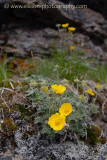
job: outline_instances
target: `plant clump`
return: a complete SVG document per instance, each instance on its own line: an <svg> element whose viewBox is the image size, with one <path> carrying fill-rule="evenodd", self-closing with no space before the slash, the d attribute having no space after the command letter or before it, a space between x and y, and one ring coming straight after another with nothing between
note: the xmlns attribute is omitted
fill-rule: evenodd
<svg viewBox="0 0 107 160"><path fill-rule="evenodd" d="M78 90L79 86L83 87L83 81L79 80L77 80L73 83L77 83L77 90L78 92L76 93L72 91L72 86L68 80L67 79L54 81L48 78L45 78L45 79L41 76L32 75L33 79L37 82L38 86L32 88L31 86L28 90L26 90L28 97L28 99L32 101L32 105L33 104L37 106L35 116L34 123L37 125L41 126L41 132L42 134L47 133L50 137L54 137L56 134L63 135L66 131L69 132L75 133L78 137L84 137L87 135L87 131L88 123L87 124L89 114L97 114L98 112L98 108L90 103L90 107L87 106L88 100L90 94L86 92L87 90L87 85L84 85L82 93ZM45 86L41 86L41 81L42 83L43 79L47 81L47 85ZM41 93L41 87L45 87L43 91ZM69 86L67 89L64 84L68 84ZM29 80L30 82L30 78L29 76ZM92 89L91 92L93 92Z"/></svg>

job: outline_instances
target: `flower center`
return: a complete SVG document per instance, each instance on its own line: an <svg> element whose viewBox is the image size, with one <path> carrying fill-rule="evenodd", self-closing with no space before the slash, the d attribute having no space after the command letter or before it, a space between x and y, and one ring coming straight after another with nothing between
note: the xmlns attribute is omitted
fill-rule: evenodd
<svg viewBox="0 0 107 160"><path fill-rule="evenodd" d="M65 113L68 113L70 111L67 109L65 109Z"/></svg>
<svg viewBox="0 0 107 160"><path fill-rule="evenodd" d="M56 126L60 125L60 121L58 119L55 123L55 125L58 125Z"/></svg>

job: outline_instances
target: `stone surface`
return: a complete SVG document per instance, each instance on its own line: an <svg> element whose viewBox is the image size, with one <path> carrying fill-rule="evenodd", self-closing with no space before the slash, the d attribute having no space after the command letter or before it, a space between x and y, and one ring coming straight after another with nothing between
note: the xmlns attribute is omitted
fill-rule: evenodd
<svg viewBox="0 0 107 160"><path fill-rule="evenodd" d="M71 26L75 26L77 29L76 31L77 35L81 32L81 36L77 36L78 38L78 41L82 41L81 37L87 36L85 37L89 39L88 45L86 41L84 41L84 45L85 49L89 49L92 55L100 54L101 58L102 59L106 59L107 55L107 22L101 14L94 11L88 8L86 9L75 9L73 10L69 8L67 10L63 8L62 7L59 11L57 8L53 9L49 9L49 8L43 10L39 9L32 8L28 9L10 9L5 10L3 8L0 13L1 30L0 39L0 51L1 49L0 55L4 54L6 52L10 55L14 55L14 54L18 57L26 57L31 55L31 51L33 51L35 56L36 55L41 53L43 54L50 55L51 53L50 49L53 48L54 44L54 38L55 36L57 46L59 47L60 45L61 38L57 31L55 31L55 26L57 23L61 23L69 22ZM41 0L42 1L33 0L29 2L30 1L24 0L12 0L13 4L33 4L31 5L37 4L41 5L45 4L50 5L54 4L59 5L66 5L62 2L49 0L45 1Z"/></svg>
<svg viewBox="0 0 107 160"><path fill-rule="evenodd" d="M2 43L0 43L0 48L1 50L0 55L2 55L5 53L7 53L9 55L15 55L16 57L20 57L24 58L28 56L31 56L31 50L34 56L40 56L43 54L47 55L48 56L52 55L52 49L54 49L55 45L60 50L63 43L63 38L61 37L65 36L68 37L68 33L63 35L53 29L49 28L44 28L46 29L38 30L36 29L32 31L33 30L23 29L15 29L11 31L9 31L7 43L6 45L3 45L3 42L6 43L2 40L4 39L5 41L6 32L1 35ZM93 43L88 35L84 35L79 33L75 33L74 36L74 45L75 45L78 52L85 52L86 54L86 58L97 58L104 61L107 61L107 52L103 44L102 46L98 46ZM71 44L71 41L69 41L69 44Z"/></svg>
<svg viewBox="0 0 107 160"><path fill-rule="evenodd" d="M35 125L32 126L32 128L30 128L29 124L26 120L22 119L20 124L16 131L15 131L13 136L10 136L4 139L3 138L3 134L0 134L0 160L81 160L79 159L88 160L106 160L107 154L107 143L103 144L99 143L95 146L90 146L92 145L87 144L87 142L83 142L79 140L76 137L74 140L73 135L74 134L69 134L70 138L70 140L67 140L63 142L60 141L60 139L56 140L55 139L51 141L49 137L46 135L41 135L37 130L37 126ZM18 118L15 113L14 117L14 121ZM11 144L11 140L15 144L14 146ZM32 135L32 131L34 131L33 133ZM12 115L14 114L13 112Z"/></svg>
<svg viewBox="0 0 107 160"><path fill-rule="evenodd" d="M0 159L1 160L12 160L12 156L2 156L1 154Z"/></svg>
<svg viewBox="0 0 107 160"><path fill-rule="evenodd" d="M60 144L56 143L48 144L49 145L44 145L43 140L41 142L41 138L37 136L34 135L32 136L29 135L27 139L22 138L22 132L21 134L18 130L15 135L15 139L17 144L17 147L14 152L9 153L8 157L1 154L0 158L1 158L0 160L48 160L81 160L79 159L87 160L93 159L91 160L106 160L107 154L107 144L102 145L100 144L99 144L95 147L91 147L82 142L78 141L80 142L77 144L74 143L69 141L64 142ZM97 149L97 153L96 151Z"/></svg>
<svg viewBox="0 0 107 160"><path fill-rule="evenodd" d="M82 4L86 5L87 3L88 8L89 8L100 13L107 19L107 11L106 7L107 5L107 1L105 0L99 0L95 1L91 0L90 1L82 0L77 1L79 0L65 0L67 1L63 0L59 0L65 3L70 3L71 2L75 5L82 5Z"/></svg>

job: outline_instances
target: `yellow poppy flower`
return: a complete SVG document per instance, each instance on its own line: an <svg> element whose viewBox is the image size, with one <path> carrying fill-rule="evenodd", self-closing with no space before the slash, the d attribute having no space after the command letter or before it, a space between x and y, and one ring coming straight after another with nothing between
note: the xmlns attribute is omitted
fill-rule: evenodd
<svg viewBox="0 0 107 160"><path fill-rule="evenodd" d="M74 27L69 27L68 30L69 32L74 31L77 29Z"/></svg>
<svg viewBox="0 0 107 160"><path fill-rule="evenodd" d="M52 85L51 86L52 89L57 90L58 85L56 84Z"/></svg>
<svg viewBox="0 0 107 160"><path fill-rule="evenodd" d="M71 47L72 51L73 50L76 48L73 44Z"/></svg>
<svg viewBox="0 0 107 160"><path fill-rule="evenodd" d="M69 23L64 23L66 24L62 24L63 29L64 28L67 28L69 25Z"/></svg>
<svg viewBox="0 0 107 160"><path fill-rule="evenodd" d="M87 89L86 92L87 93L93 96L96 94L90 89Z"/></svg>
<svg viewBox="0 0 107 160"><path fill-rule="evenodd" d="M63 103L59 109L59 113L62 115L67 116L73 111L73 109L70 103L64 103L64 105Z"/></svg>
<svg viewBox="0 0 107 160"><path fill-rule="evenodd" d="M65 123L66 117L65 116L58 114L60 113L56 113L54 114L49 118L48 125L50 125L50 127L54 129L56 131L62 130L64 126L64 125L66 122Z"/></svg>
<svg viewBox="0 0 107 160"><path fill-rule="evenodd" d="M67 88L61 85L58 85L56 92L56 94L61 94L65 92L66 89Z"/></svg>
<svg viewBox="0 0 107 160"><path fill-rule="evenodd" d="M99 84L97 85L96 86L97 89L101 89L101 87Z"/></svg>
<svg viewBox="0 0 107 160"><path fill-rule="evenodd" d="M66 88L67 87L63 87L65 86L54 84L56 85L51 85L51 88L54 89L56 94L61 94L65 92Z"/></svg>

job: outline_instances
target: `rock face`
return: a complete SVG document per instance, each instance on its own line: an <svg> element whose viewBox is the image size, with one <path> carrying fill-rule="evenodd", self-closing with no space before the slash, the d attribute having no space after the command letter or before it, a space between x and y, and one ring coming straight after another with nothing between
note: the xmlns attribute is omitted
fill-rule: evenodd
<svg viewBox="0 0 107 160"><path fill-rule="evenodd" d="M31 54L32 52L34 56L40 56L43 54L50 56L52 52L52 49L57 46L57 48L61 49L60 48L60 47L63 42L61 34L53 29L49 28L47 28L40 30L35 29L33 30L29 30L25 28L21 29L20 28L18 29L12 29L11 31L7 31L9 32L7 43L5 45L5 37L7 32L4 32L6 33L2 35L2 38L0 42L1 46L0 45L1 50L0 55L2 55L5 53L6 53L10 56L15 55L16 57L20 57L24 58L32 55ZM90 57L99 58L104 61L107 60L107 54L100 46L96 46L91 40L88 36L79 33L75 33L74 38L74 43L77 47L78 52L87 52L91 54L87 54L87 57ZM67 36L67 34L64 35Z"/></svg>
<svg viewBox="0 0 107 160"><path fill-rule="evenodd" d="M16 56L25 58L23 57L31 56L31 51L35 54L33 55L42 54L49 55L50 51L50 48L52 48L54 43L54 39L56 36L56 41L59 36L57 32L56 31L49 28L41 30L29 30L29 31L26 29L17 29L10 31L10 36L9 34L7 45L2 47L1 46L2 52L2 53L6 51L9 55L12 54L14 55L16 52Z"/></svg>
<svg viewBox="0 0 107 160"><path fill-rule="evenodd" d="M30 129L29 123L25 120L20 120L20 124L18 121L18 117L16 116L20 113L16 114L17 113L13 114L14 118L14 123L20 126L14 133L14 136L10 136L6 139L4 140L2 136L0 134L0 160L81 160L79 159L88 160L106 160L107 152L107 143L103 144L98 144L97 146L93 147L89 146L83 142L79 141L75 136L75 139L74 140L73 135L69 135L71 140L65 142L59 143L60 140L56 141L51 142L48 136L41 135L38 133L37 132L37 126L35 126L33 125ZM14 147L10 145L15 144ZM3 152L4 150L5 154Z"/></svg>
<svg viewBox="0 0 107 160"><path fill-rule="evenodd" d="M31 51L32 50L35 56L38 53L49 54L51 53L50 48L54 47L54 37L57 37L57 46L61 45L60 44L60 37L58 33L54 30L57 23L63 23L68 22L73 26L77 28L76 32L84 34L85 36L89 38L90 44L94 44L92 45L99 48L96 49L98 50L98 54L100 54L104 57L106 57L107 53L107 22L101 14L94 11L88 8L82 9L74 9L74 10L70 8L66 9L67 8L61 8L60 10L57 8L51 9L53 8L47 8L43 10L39 8L16 9L11 9L11 5L9 9L4 9L2 8L0 15L1 27L0 44L0 48L1 52L0 55L3 55L6 51L9 55L14 54L18 57L22 57L29 56ZM30 1L30 2L26 0L12 0L14 1L10 1L10 6L12 2L13 5L17 4L26 5L32 4L31 5L54 5L67 5L60 1L46 0L48 1L39 0L41 1L34 0ZM72 4L75 1L71 1ZM8 1L3 1L6 2ZM65 1L68 2L70 1ZM90 48L85 48L88 49Z"/></svg>
<svg viewBox="0 0 107 160"><path fill-rule="evenodd" d="M83 5L87 4L88 8L89 8L100 13L107 19L107 11L106 7L107 5L107 1L105 0L99 0L95 1L91 0L90 1L82 0L77 1L79 0L68 0L64 1L66 0L61 0L62 2L67 3L72 3L76 5L78 5L85 4Z"/></svg>

